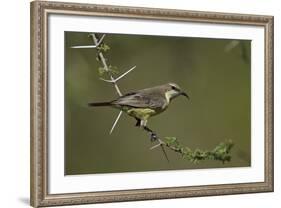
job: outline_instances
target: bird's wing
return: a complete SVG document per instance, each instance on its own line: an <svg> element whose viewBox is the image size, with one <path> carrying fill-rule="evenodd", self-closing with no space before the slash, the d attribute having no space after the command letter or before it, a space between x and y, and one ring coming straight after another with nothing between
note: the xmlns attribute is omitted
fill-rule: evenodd
<svg viewBox="0 0 281 208"><path fill-rule="evenodd" d="M163 98L159 96L154 94L150 94L138 92L131 92L133 93L129 93L122 96L116 100L112 102L112 104L124 106L127 106L139 108L161 108L165 103L163 102L165 102Z"/></svg>

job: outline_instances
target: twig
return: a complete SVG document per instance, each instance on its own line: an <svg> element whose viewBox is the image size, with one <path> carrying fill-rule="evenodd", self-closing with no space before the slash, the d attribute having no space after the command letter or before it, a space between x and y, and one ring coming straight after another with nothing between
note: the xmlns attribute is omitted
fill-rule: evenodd
<svg viewBox="0 0 281 208"><path fill-rule="evenodd" d="M165 137L164 140L163 140L157 136L153 130L146 126L142 128L149 133L151 138L151 141L158 141L158 144L155 145L150 148L150 150L157 149L155 148L161 147L161 151L162 150L164 155L168 162L169 162L169 160L166 152L164 148L165 147L166 147L175 152L181 154L182 157L189 160L190 161L195 163L202 160L216 160L224 162L227 162L231 160L230 152L233 146L233 144L231 140L228 141L224 143L221 143L215 147L212 151L203 151L199 149L192 151L190 148L182 146L177 140L175 137Z"/></svg>
<svg viewBox="0 0 281 208"><path fill-rule="evenodd" d="M117 93L120 96L122 96L122 94L114 78L110 73L110 71L107 64L103 54L101 51L98 51L98 55L100 58L103 64L104 68L109 75L110 78L113 83ZM97 48L100 45L105 36L105 35L102 36L100 40L99 41L94 33L90 34ZM112 127L110 131L110 135L112 133L120 118L122 114L122 111L120 111L114 122Z"/></svg>
<svg viewBox="0 0 281 208"><path fill-rule="evenodd" d="M103 54L101 51L98 51L98 55L100 59L101 60L105 70L109 75L110 78L113 83L117 93L120 96L122 96L122 94L113 76L114 75L111 75L110 71ZM101 42L99 41L94 33L92 33L91 35L90 33L90 38L91 36L93 40L95 45L98 47L99 46ZM103 39L104 37L106 35L103 35Z"/></svg>
<svg viewBox="0 0 281 208"><path fill-rule="evenodd" d="M171 150L180 154L183 158L188 160L194 163L197 163L198 161L207 160L215 160L220 161L223 163L228 162L232 159L231 158L230 152L234 145L232 141L230 140L227 141L223 143L218 144L213 150L209 151L205 151L198 149L192 151L192 150L187 147L182 146L177 140L175 137L167 137L165 138L165 142L159 138L158 137L159 144L155 145L150 149L154 149L160 146L163 150L163 145L164 145Z"/></svg>

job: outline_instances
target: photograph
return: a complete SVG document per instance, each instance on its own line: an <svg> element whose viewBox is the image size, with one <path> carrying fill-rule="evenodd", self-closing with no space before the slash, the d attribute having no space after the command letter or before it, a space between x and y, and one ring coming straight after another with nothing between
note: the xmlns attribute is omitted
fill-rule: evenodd
<svg viewBox="0 0 281 208"><path fill-rule="evenodd" d="M160 171L212 168L251 167L251 40L205 38L104 33L65 31L65 66L64 70L65 110L65 175L118 173L131 172Z"/></svg>
<svg viewBox="0 0 281 208"><path fill-rule="evenodd" d="M82 4L67 2L32 1L31 6L31 22L30 125L30 204L34 207L148 200L168 199L266 192L274 191L273 168L273 39L274 17L269 15L217 12L165 8L136 7L117 5Z"/></svg>

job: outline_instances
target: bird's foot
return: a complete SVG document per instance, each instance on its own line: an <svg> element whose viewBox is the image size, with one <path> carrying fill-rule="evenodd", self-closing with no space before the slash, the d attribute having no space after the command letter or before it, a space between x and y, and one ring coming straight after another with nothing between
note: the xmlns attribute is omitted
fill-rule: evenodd
<svg viewBox="0 0 281 208"><path fill-rule="evenodd" d="M137 121L135 125L137 127L141 127L141 120L136 118L136 122Z"/></svg>
<svg viewBox="0 0 281 208"><path fill-rule="evenodd" d="M142 128L150 134L150 138L151 142L153 142L157 140L158 138L159 137L155 134L157 133L155 133L149 128L146 126L142 126L144 127Z"/></svg>
<svg viewBox="0 0 281 208"><path fill-rule="evenodd" d="M150 138L151 142L153 142L157 140L157 135L153 132L151 132Z"/></svg>
<svg viewBox="0 0 281 208"><path fill-rule="evenodd" d="M142 126L140 125L140 121L136 121L138 122L134 125L137 127L138 127Z"/></svg>

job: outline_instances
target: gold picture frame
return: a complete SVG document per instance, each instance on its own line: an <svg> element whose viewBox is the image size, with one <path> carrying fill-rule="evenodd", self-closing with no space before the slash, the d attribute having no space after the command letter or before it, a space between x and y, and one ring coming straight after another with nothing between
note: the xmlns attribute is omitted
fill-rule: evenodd
<svg viewBox="0 0 281 208"><path fill-rule="evenodd" d="M161 199L202 196L235 194L246 193L269 192L273 191L273 16L266 16L243 14L234 14L210 12L174 10L166 9L139 8L115 6L70 3L35 1L31 3L31 201L31 205L35 207L62 205L76 205L80 204L114 202L144 200ZM265 157L264 164L264 182L234 184L212 185L181 187L144 189L136 190L109 191L65 194L49 194L48 189L48 86L48 14L58 14L112 17L135 18L154 20L179 21L183 21L205 23L258 26L264 27L265 31L264 37L265 61L264 65L265 71L265 106L264 113L265 119L264 146Z"/></svg>

